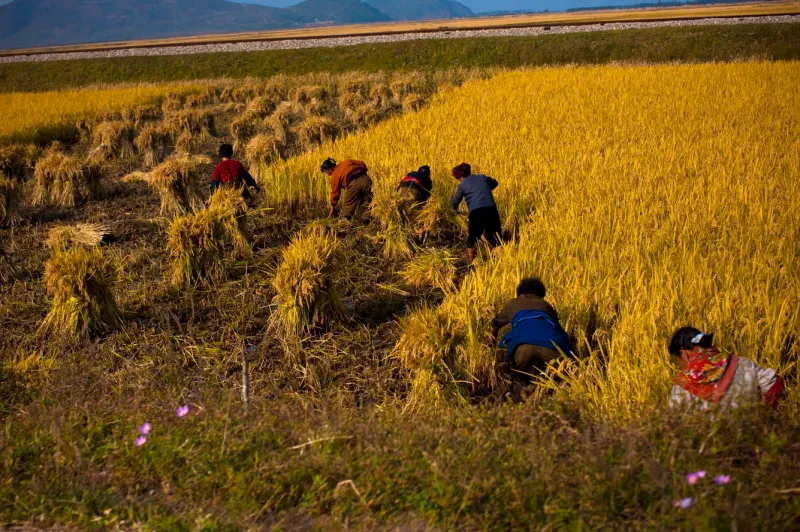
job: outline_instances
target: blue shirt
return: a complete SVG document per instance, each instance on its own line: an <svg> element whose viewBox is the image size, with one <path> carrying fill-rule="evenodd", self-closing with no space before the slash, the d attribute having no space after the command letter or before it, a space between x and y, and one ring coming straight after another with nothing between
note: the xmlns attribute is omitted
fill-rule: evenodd
<svg viewBox="0 0 800 532"><path fill-rule="evenodd" d="M451 205L452 209L457 211L459 206L464 198L466 201L469 212L482 208L491 207L497 207L492 192L498 185L497 181L484 175L478 174L474 174L467 177L459 184L455 194L451 200Z"/></svg>

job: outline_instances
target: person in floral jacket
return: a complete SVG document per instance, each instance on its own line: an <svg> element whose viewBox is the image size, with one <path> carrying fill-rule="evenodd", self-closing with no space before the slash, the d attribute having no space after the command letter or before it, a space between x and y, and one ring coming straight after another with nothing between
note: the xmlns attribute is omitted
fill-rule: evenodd
<svg viewBox="0 0 800 532"><path fill-rule="evenodd" d="M678 359L681 369L675 380L670 399L670 405L675 408L693 406L705 410L718 406L733 409L763 401L776 409L785 394L784 379L771 369L761 367L751 360L722 352L714 346L714 335L704 333L692 327L685 327L678 330L673 336L669 345L669 352Z"/></svg>

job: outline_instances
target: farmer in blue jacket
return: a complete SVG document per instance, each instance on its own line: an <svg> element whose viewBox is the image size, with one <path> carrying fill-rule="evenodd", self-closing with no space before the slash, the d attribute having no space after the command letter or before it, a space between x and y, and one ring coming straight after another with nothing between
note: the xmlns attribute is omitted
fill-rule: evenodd
<svg viewBox="0 0 800 532"><path fill-rule="evenodd" d="M465 162L453 169L452 173L454 178L460 182L451 201L451 206L454 211L458 211L459 206L465 198L469 212L469 223L467 247L470 264L475 260L477 243L485 236L489 245L493 248L500 244L501 239L502 225L492 191L498 187L498 182L490 177L479 174L472 174L470 165Z"/></svg>
<svg viewBox="0 0 800 532"><path fill-rule="evenodd" d="M510 324L512 328L502 339L500 345L507 348L507 359L513 370L529 375L544 370L549 362L563 355L571 356L572 350L568 336L560 324L557 312L545 299L547 289L539 278L526 278L521 281L517 289L517 298L512 300L494 319L492 336L494 340L502 328Z"/></svg>

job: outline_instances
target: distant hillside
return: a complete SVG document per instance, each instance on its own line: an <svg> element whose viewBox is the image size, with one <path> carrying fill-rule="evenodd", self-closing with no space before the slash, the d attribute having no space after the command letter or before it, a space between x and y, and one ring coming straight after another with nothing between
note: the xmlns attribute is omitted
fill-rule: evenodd
<svg viewBox="0 0 800 532"><path fill-rule="evenodd" d="M299 4L283 10L289 12L305 20L309 23L362 23L391 21L390 17L361 0L307 0Z"/></svg>
<svg viewBox="0 0 800 532"><path fill-rule="evenodd" d="M471 16L472 12L466 6L450 0L407 0L403 2L383 0L307 0L287 8L277 8L260 5L234 3L223 0L15 0L0 7L0 49L115 41L289 28L313 25L383 22L393 20L412 20Z"/></svg>
<svg viewBox="0 0 800 532"><path fill-rule="evenodd" d="M230 3L223 0L15 0L7 5L0 7L0 48L10 48L176 36L210 33L220 33L300 26L308 21L291 11L261 6Z"/></svg>
<svg viewBox="0 0 800 532"><path fill-rule="evenodd" d="M450 0L367 0L367 3L396 20L415 20L461 18L473 16L474 14L468 7L458 2Z"/></svg>

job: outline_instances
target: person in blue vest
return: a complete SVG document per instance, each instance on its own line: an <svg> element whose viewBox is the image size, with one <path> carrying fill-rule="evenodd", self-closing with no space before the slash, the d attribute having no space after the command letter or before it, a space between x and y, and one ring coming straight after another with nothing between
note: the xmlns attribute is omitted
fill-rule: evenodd
<svg viewBox="0 0 800 532"><path fill-rule="evenodd" d="M492 340L496 339L498 332L509 324L513 328L501 339L500 346L507 348L507 361L514 371L528 375L544 371L549 363L563 355L572 356L572 348L567 334L560 324L557 311L545 299L547 290L540 278L525 278L518 285L516 298L509 302L493 321Z"/></svg>

